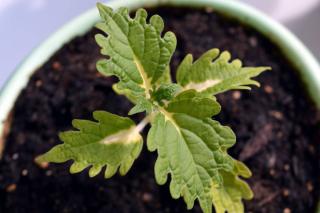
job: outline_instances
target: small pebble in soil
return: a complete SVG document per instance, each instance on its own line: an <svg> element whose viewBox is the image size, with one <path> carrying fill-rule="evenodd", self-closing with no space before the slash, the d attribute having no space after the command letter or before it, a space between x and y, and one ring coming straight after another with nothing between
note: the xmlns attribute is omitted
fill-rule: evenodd
<svg viewBox="0 0 320 213"><path fill-rule="evenodd" d="M53 172L52 170L47 170L45 174L47 175L45 176L50 176L54 173Z"/></svg>
<svg viewBox="0 0 320 213"><path fill-rule="evenodd" d="M12 160L17 160L19 158L19 154L18 153L14 153L12 156Z"/></svg>
<svg viewBox="0 0 320 213"><path fill-rule="evenodd" d="M241 92L237 91L234 91L232 94L233 99L238 100L241 98Z"/></svg>
<svg viewBox="0 0 320 213"><path fill-rule="evenodd" d="M291 209L287 208L286 207L283 211L283 213L291 213Z"/></svg>
<svg viewBox="0 0 320 213"><path fill-rule="evenodd" d="M40 168L44 169L48 168L49 164L48 162L43 162L41 163L35 162L37 166L38 165Z"/></svg>
<svg viewBox="0 0 320 213"><path fill-rule="evenodd" d="M291 192L287 189L284 189L282 193L284 197L288 197L290 193Z"/></svg>
<svg viewBox="0 0 320 213"><path fill-rule="evenodd" d="M282 139L284 135L283 136L283 131L282 133L281 131L277 133L277 137L278 139Z"/></svg>
<svg viewBox="0 0 320 213"><path fill-rule="evenodd" d="M277 160L276 155L273 155L269 157L271 158L268 159L268 166L269 168L273 168L274 167L276 163L276 158Z"/></svg>
<svg viewBox="0 0 320 213"><path fill-rule="evenodd" d="M290 165L289 164L285 164L284 166L284 170L287 171L291 170L290 169Z"/></svg>
<svg viewBox="0 0 320 213"><path fill-rule="evenodd" d="M27 176L28 174L28 170L27 169L23 169L21 173L23 177L24 176Z"/></svg>
<svg viewBox="0 0 320 213"><path fill-rule="evenodd" d="M251 47L256 47L258 42L256 37L250 37L249 39L249 43Z"/></svg>
<svg viewBox="0 0 320 213"><path fill-rule="evenodd" d="M60 62L56 61L54 62L53 62L52 66L54 70L58 70L57 71L61 70L62 67Z"/></svg>
<svg viewBox="0 0 320 213"><path fill-rule="evenodd" d="M267 85L265 86L264 87L264 91L269 94L273 93L273 88L271 86Z"/></svg>
<svg viewBox="0 0 320 213"><path fill-rule="evenodd" d="M308 181L306 185L308 191L311 192L312 192L314 188L313 184L309 181Z"/></svg>
<svg viewBox="0 0 320 213"><path fill-rule="evenodd" d="M35 83L36 87L41 87L43 83L41 80L37 80Z"/></svg>
<svg viewBox="0 0 320 213"><path fill-rule="evenodd" d="M147 192L145 192L144 194L143 192L142 199L144 202L148 202L152 201L153 197L152 199L152 194L151 194Z"/></svg>
<svg viewBox="0 0 320 213"><path fill-rule="evenodd" d="M269 173L271 176L275 176L276 173L274 169L271 169L269 172Z"/></svg>
<svg viewBox="0 0 320 213"><path fill-rule="evenodd" d="M278 120L282 120L283 119L283 115L282 112L274 110L270 111L269 114L273 117Z"/></svg>
<svg viewBox="0 0 320 213"><path fill-rule="evenodd" d="M14 192L16 189L17 188L16 184L11 184L7 186L6 191L9 192Z"/></svg>

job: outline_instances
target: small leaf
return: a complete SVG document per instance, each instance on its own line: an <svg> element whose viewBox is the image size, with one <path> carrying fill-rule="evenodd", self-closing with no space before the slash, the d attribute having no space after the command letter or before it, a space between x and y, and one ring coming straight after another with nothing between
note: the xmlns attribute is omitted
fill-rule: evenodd
<svg viewBox="0 0 320 213"><path fill-rule="evenodd" d="M151 112L153 107L152 103L144 98L140 98L137 102L137 104L129 111L128 115L131 115L139 113L144 112L150 113Z"/></svg>
<svg viewBox="0 0 320 213"><path fill-rule="evenodd" d="M220 105L217 101L210 97L205 97L199 96L199 94L194 90L189 90L184 92L183 92L176 96L173 100L168 103L167 108L168 111L176 113L183 113L188 114L194 117L203 118L207 118L215 115L219 113L221 109Z"/></svg>
<svg viewBox="0 0 320 213"><path fill-rule="evenodd" d="M67 131L60 134L60 138L65 143L57 145L47 152L36 159L39 162L48 162L61 163L70 160L74 161L70 168L70 173L77 173L82 171L86 168L90 166L89 172L89 176L93 177L100 173L103 167L107 166L105 174L106 178L109 178L115 174L120 166L120 174L123 175L127 173L131 167L134 161L140 154L143 144L141 135L136 131L136 127L134 123L131 119L122 117L103 111L97 111L92 114L98 122L96 122L85 120L73 120L73 126L79 130L75 131Z"/></svg>
<svg viewBox="0 0 320 213"><path fill-rule="evenodd" d="M254 85L258 86L260 85L257 81L250 79L257 76L261 73L267 70L270 70L270 67L242 67L241 61L237 59L229 62L231 57L229 52L225 51L219 55L220 51L217 49L211 49L205 53L197 60L193 64L193 58L191 54L187 55L180 65L177 72L177 79L178 83L182 86L184 90L193 89L197 90L199 92L214 95L230 90L235 89L250 89L249 85Z"/></svg>
<svg viewBox="0 0 320 213"><path fill-rule="evenodd" d="M168 83L170 84L163 84L156 90L152 93L152 99L153 99L157 102L161 104L164 101L168 101L172 99L178 92L181 88L178 84Z"/></svg>
<svg viewBox="0 0 320 213"><path fill-rule="evenodd" d="M207 96L203 96L194 90L189 90L179 94L175 97L163 108L159 108L159 112L152 121L151 128L148 134L147 144L150 151L157 150L158 156L155 166L155 176L158 184L162 184L166 183L168 174L171 174L170 190L172 197L176 199L181 196L185 200L188 209L192 208L197 198L204 213L212 213L212 203L219 208L219 200L225 201L225 197L224 190L230 191L229 187L233 182L236 186L234 190L226 199L235 199L235 205L242 204L242 198L248 198L248 196L242 196L242 188L237 187L244 185L227 178L239 178L232 172L240 170L245 177L249 170L245 169L244 164L234 160L227 154L227 149L233 145L236 139L234 134L230 128L223 126L218 122L210 118L220 112L220 106L214 99Z"/></svg>
<svg viewBox="0 0 320 213"><path fill-rule="evenodd" d="M168 67L171 57L176 47L176 36L171 32L167 32L161 37L164 25L162 18L157 15L152 16L147 24L147 12L143 9L139 9L136 13L135 19L130 17L127 9L121 7L117 12L102 4L98 4L98 8L103 21L96 26L106 33L107 37L101 34L96 34L96 40L101 48L101 53L110 58L101 60L97 63L97 69L103 74L108 75L115 75L121 80L116 86L117 92L130 97L130 100L136 100L142 97L150 98L150 90L152 90L152 85L157 83L159 79L166 79Z"/></svg>

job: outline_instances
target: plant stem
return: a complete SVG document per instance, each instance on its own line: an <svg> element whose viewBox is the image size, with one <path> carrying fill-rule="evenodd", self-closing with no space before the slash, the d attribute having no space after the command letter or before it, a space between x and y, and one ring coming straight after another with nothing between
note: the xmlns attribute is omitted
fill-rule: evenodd
<svg viewBox="0 0 320 213"><path fill-rule="evenodd" d="M136 131L138 132L142 132L142 131L149 122L150 124L151 116L152 115L149 115L147 116L141 121L140 122L136 127Z"/></svg>

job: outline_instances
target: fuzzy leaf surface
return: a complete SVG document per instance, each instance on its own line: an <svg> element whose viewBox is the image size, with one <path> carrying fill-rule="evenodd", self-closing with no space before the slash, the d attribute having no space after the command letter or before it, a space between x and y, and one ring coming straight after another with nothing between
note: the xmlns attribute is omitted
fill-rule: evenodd
<svg viewBox="0 0 320 213"><path fill-rule="evenodd" d="M229 52L225 51L220 54L219 49L211 49L202 55L199 59L194 62L191 54L188 54L184 59L178 68L177 73L177 81L185 90L194 89L199 92L214 95L233 89L250 89L251 85L261 86L258 82L252 79L254 77L265 71L270 69L270 67L243 67L241 61L237 59L230 62L231 56Z"/></svg>
<svg viewBox="0 0 320 213"><path fill-rule="evenodd" d="M151 112L153 107L152 103L148 100L144 98L141 98L137 100L136 104L128 113L128 115L131 115L139 113L144 112L150 113Z"/></svg>
<svg viewBox="0 0 320 213"><path fill-rule="evenodd" d="M224 189L224 174L233 172L235 165L234 161L225 151L235 143L235 135L229 127L223 126L218 122L210 118L220 112L220 105L212 98L201 96L194 90L190 90L181 93L174 98L165 108L160 109L160 111L153 120L148 136L147 144L150 151L157 150L158 156L155 166L155 173L156 181L161 185L166 183L168 175L171 174L170 190L172 197L176 199L180 197L184 198L188 209L192 208L197 198L204 213L212 213L213 196L221 196L221 194L214 194L212 188Z"/></svg>
<svg viewBox="0 0 320 213"><path fill-rule="evenodd" d="M223 185L220 187L212 187L213 198L213 202L215 209L215 213L226 213L224 212L233 213L244 213L244 206L242 200L243 199L249 200L253 198L253 193L247 183L238 177L241 176L247 178L251 177L251 172L243 163L238 161L234 161L235 166L233 172L227 172L223 171L221 172L223 179Z"/></svg>
<svg viewBox="0 0 320 213"><path fill-rule="evenodd" d="M168 83L170 84L163 84L156 89L151 95L153 100L162 105L163 103L163 101L170 101L178 92L181 88L180 85L172 83Z"/></svg>
<svg viewBox="0 0 320 213"><path fill-rule="evenodd" d="M110 8L102 4L98 4L98 8L103 21L96 26L108 35L96 34L96 40L101 49L101 53L109 58L100 60L97 64L97 69L102 73L108 76L113 75L117 76L120 81L114 86L116 91L127 96L134 102L140 97L150 98L149 91L157 84L158 80L160 82L167 78L168 68L169 63L176 46L176 36L171 32L167 32L162 36L164 25L162 18L157 15L151 17L149 23L147 23L147 12L143 9L138 9L134 18L129 17L128 9L124 8L114 11Z"/></svg>
<svg viewBox="0 0 320 213"><path fill-rule="evenodd" d="M36 159L39 162L48 162L61 163L70 160L74 161L70 168L70 173L76 173L81 171L90 166L89 173L90 177L97 176L106 165L105 177L109 178L115 174L119 168L120 175L125 175L131 167L134 161L139 155L141 151L143 143L143 139L137 130L136 132L136 126L132 120L128 118L122 117L103 111L94 111L93 116L97 122L86 120L73 120L73 126L79 130L62 132L59 136L63 143L55 146L50 150Z"/></svg>

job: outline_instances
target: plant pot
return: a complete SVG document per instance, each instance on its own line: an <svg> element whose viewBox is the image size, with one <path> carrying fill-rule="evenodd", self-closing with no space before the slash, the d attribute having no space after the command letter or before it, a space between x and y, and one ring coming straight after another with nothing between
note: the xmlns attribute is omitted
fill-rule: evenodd
<svg viewBox="0 0 320 213"><path fill-rule="evenodd" d="M320 69L319 64L303 44L293 35L283 27L259 12L241 3L234 1L212 0L170 0L166 1L146 0L141 0L121 1L118 0L109 2L108 5L115 7L124 6L131 8L133 10L140 7L161 5L162 4L178 6L206 7L211 8L224 15L235 19L243 23L252 27L273 41L283 52L290 62L296 69L299 73L309 95L316 105L320 108L320 77L317 73ZM10 113L18 96L22 90L27 84L30 77L36 69L46 62L62 45L77 36L85 33L100 19L97 10L94 8L70 22L49 38L29 55L26 59L15 72L2 90L0 96L0 107L1 111L0 118L1 122L0 127L1 138L0 143L0 154L4 145L6 136L10 128L10 124L11 118Z"/></svg>

